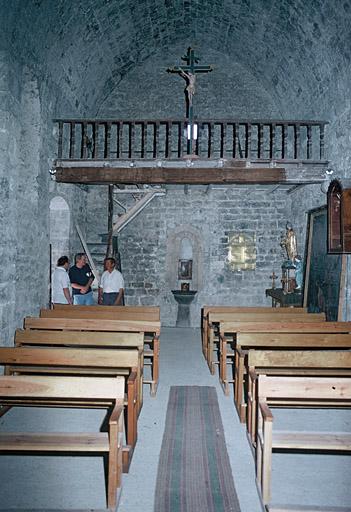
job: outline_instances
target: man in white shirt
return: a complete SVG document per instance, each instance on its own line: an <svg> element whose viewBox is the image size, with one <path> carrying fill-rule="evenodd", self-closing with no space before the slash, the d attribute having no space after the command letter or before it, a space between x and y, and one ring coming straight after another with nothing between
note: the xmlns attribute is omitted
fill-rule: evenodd
<svg viewBox="0 0 351 512"><path fill-rule="evenodd" d="M52 303L65 304L72 304L72 300L69 288L70 284L70 280L67 271L69 267L69 260L67 256L61 256L57 262L57 266L54 271L52 281Z"/></svg>
<svg viewBox="0 0 351 512"><path fill-rule="evenodd" d="M116 262L114 258L106 258L104 261L105 270L102 275L99 287L98 294L98 300L99 304L106 305L114 305L118 306L123 305L124 281L122 274L117 270L116 271L115 266Z"/></svg>

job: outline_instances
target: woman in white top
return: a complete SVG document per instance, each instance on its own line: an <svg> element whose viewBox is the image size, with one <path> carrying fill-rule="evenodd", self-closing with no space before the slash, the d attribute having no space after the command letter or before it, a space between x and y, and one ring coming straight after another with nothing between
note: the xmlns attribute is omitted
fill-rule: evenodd
<svg viewBox="0 0 351 512"><path fill-rule="evenodd" d="M72 300L69 288L70 284L69 277L67 271L69 267L69 260L67 256L61 256L57 262L57 266L54 271L53 275L52 284L52 303L65 304L72 304Z"/></svg>
<svg viewBox="0 0 351 512"><path fill-rule="evenodd" d="M122 275L119 271L115 269L116 262L114 258L106 258L104 261L105 270L102 275L99 287L98 294L99 294L98 299L99 304L104 305L114 305L118 306L123 305L124 280Z"/></svg>

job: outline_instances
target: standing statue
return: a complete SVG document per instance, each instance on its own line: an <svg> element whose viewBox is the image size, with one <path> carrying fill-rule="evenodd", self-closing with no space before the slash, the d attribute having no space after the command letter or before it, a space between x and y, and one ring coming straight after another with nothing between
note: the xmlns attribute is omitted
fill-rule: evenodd
<svg viewBox="0 0 351 512"><path fill-rule="evenodd" d="M195 85L196 75L190 72L187 72L182 70L178 73L186 80L187 84L185 91L187 95L189 106L191 106L193 102L193 97L195 93Z"/></svg>
<svg viewBox="0 0 351 512"><path fill-rule="evenodd" d="M285 238L281 241L280 245L286 249L288 260L293 264L295 259L297 255L297 245L296 236L292 226L289 222L286 225L286 233Z"/></svg>

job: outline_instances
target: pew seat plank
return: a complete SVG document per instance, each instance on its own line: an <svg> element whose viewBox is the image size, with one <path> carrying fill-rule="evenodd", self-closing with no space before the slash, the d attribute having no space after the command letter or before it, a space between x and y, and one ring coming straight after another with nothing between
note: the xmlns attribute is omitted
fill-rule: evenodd
<svg viewBox="0 0 351 512"><path fill-rule="evenodd" d="M0 451L56 451L61 452L65 451L72 452L109 452L109 444L108 433L101 432L99 433L81 433L74 435L70 433L35 433L29 434L22 431L17 433L0 433Z"/></svg>
<svg viewBox="0 0 351 512"><path fill-rule="evenodd" d="M306 432L278 431L274 431L272 438L272 449L279 449L316 450L351 451L351 434L343 432Z"/></svg>

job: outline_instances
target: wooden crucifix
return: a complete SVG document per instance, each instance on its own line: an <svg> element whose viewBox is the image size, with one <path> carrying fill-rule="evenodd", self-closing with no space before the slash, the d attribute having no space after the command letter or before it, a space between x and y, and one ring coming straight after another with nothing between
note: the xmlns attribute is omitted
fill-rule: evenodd
<svg viewBox="0 0 351 512"><path fill-rule="evenodd" d="M214 69L208 65L197 65L199 58L195 56L195 51L190 47L189 47L186 55L180 58L185 61L187 65L177 66L167 69L167 72L176 73L186 80L185 94L186 96L186 115L188 122L187 132L188 134L188 142L187 151L190 156L193 152L193 142L196 138L194 127L194 118L193 99L195 92L196 73L208 73Z"/></svg>

